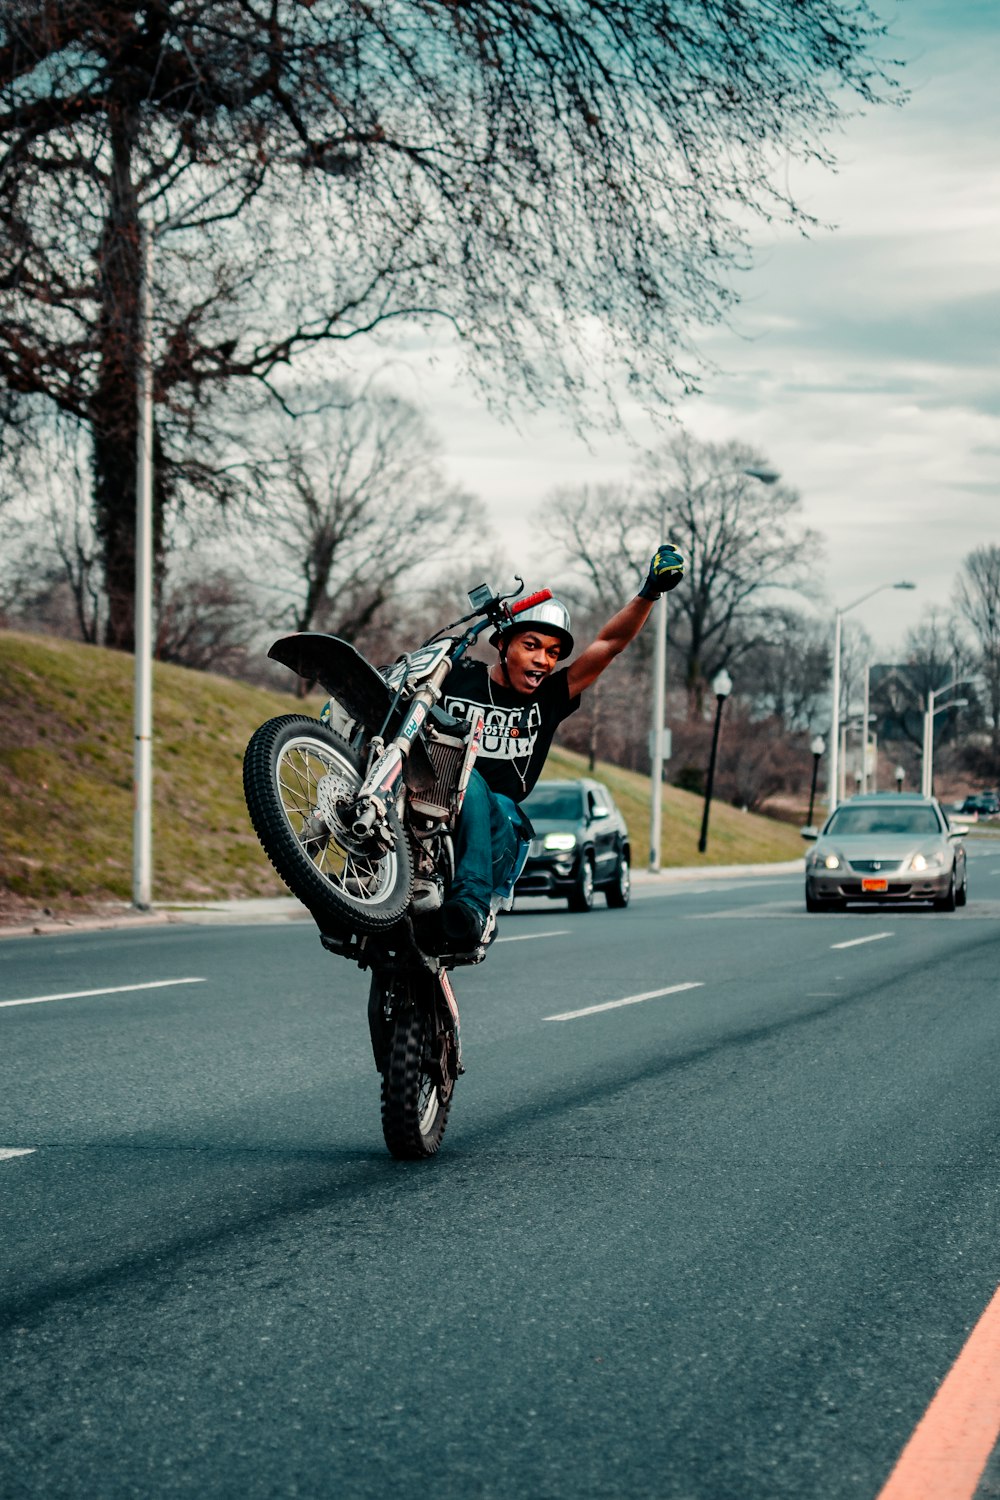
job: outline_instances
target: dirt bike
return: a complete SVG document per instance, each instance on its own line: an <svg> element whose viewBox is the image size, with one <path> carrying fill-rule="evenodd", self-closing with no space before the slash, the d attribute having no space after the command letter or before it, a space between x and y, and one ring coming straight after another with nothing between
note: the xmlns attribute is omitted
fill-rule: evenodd
<svg viewBox="0 0 1000 1500"><path fill-rule="evenodd" d="M454 868L453 832L480 742L483 719L455 719L439 706L442 686L452 667L482 634L552 596L547 589L521 599L522 580L512 595L499 596L486 583L468 594L473 610L386 668L376 669L349 642L321 633L296 633L277 639L267 654L331 694L319 720L300 714L278 716L262 725L250 739L244 758L244 792L253 827L274 869L316 920L325 949L372 971L367 1020L380 1081L383 1136L393 1157L416 1160L436 1154L444 1134L456 1082L462 1071L459 1013L448 970L484 960L486 945L464 954L429 953L421 946L422 924L446 900Z"/></svg>

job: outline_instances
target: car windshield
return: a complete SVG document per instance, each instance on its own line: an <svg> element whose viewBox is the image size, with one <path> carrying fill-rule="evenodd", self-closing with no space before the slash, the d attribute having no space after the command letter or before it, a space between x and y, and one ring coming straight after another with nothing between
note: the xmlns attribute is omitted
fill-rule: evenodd
<svg viewBox="0 0 1000 1500"><path fill-rule="evenodd" d="M883 805L856 806L844 805L836 811L825 832L831 835L927 835L940 833L941 829L934 808L927 806L897 806Z"/></svg>
<svg viewBox="0 0 1000 1500"><path fill-rule="evenodd" d="M582 816L582 791L576 787L539 784L525 801L524 806L529 816L557 820L575 820Z"/></svg>

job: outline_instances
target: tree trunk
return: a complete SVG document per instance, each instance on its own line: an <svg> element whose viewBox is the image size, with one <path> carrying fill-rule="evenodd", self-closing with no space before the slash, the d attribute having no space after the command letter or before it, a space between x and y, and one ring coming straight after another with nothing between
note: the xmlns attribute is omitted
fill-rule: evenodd
<svg viewBox="0 0 1000 1500"><path fill-rule="evenodd" d="M108 113L112 162L110 196L99 253L101 308L97 334L98 374L90 404L94 512L108 601L106 645L131 652L134 647L136 491L141 262L139 203L132 170L139 120L134 108L113 102ZM163 486L154 463L154 559L162 565Z"/></svg>

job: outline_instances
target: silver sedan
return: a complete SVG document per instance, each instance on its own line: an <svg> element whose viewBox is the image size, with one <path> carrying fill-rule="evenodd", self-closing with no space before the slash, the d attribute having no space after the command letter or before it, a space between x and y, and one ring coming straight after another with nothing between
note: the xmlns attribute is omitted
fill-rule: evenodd
<svg viewBox="0 0 1000 1500"><path fill-rule="evenodd" d="M931 902L936 910L953 911L967 901L967 874L965 849L961 839L967 828L951 826L936 800L903 794L870 794L853 798L836 809L818 834L815 829L803 829L803 837L816 841L806 858L805 900L808 912L844 908L848 902Z"/></svg>

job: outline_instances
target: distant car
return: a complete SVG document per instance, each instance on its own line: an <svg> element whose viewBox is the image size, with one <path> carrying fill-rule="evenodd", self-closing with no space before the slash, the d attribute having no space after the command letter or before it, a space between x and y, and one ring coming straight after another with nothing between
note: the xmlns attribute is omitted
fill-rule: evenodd
<svg viewBox="0 0 1000 1500"><path fill-rule="evenodd" d="M803 836L816 841L806 858L805 896L807 912L842 909L850 902L931 902L936 910L951 911L967 902L967 870L965 848L960 841L965 829L951 826L936 800L909 794L870 794L857 796L837 807L819 832L804 829Z"/></svg>
<svg viewBox="0 0 1000 1500"><path fill-rule="evenodd" d="M570 910L584 912L592 909L595 891L603 889L609 908L626 908L630 895L630 848L627 826L606 785L589 779L539 782L522 806L535 830L528 857L515 889L515 895L566 898Z"/></svg>
<svg viewBox="0 0 1000 1500"><path fill-rule="evenodd" d="M1000 799L995 792L984 792L967 796L960 811L963 816L990 817L1000 812Z"/></svg>

